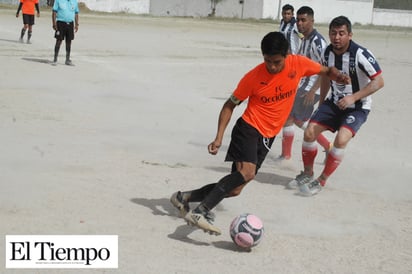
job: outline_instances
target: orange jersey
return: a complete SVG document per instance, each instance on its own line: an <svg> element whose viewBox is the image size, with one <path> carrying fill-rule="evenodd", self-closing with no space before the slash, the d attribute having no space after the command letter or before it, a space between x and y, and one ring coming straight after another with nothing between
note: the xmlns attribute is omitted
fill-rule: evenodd
<svg viewBox="0 0 412 274"><path fill-rule="evenodd" d="M321 65L312 61L306 57L297 55L288 55L285 59L285 65L283 70L276 74L271 74L267 71L265 63L260 64L246 74L240 81L237 87L233 93L234 97L241 101L248 99L248 105L242 117L246 122L254 127L265 137L273 137L277 135L286 121L289 115L293 105L298 85L301 77L308 76L319 73L321 69Z"/></svg>
<svg viewBox="0 0 412 274"><path fill-rule="evenodd" d="M39 0L20 0L20 3L22 3L22 12L23 14L34 15L35 13L35 4L38 4L39 2Z"/></svg>

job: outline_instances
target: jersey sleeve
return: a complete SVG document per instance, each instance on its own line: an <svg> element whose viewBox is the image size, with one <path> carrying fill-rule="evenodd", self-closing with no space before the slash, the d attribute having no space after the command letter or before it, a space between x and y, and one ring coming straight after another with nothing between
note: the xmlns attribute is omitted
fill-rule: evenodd
<svg viewBox="0 0 412 274"><path fill-rule="evenodd" d="M367 51L366 49L362 51L362 54L360 54L359 61L359 68L371 79L372 79L381 73L381 69L376 59L372 53L368 50Z"/></svg>
<svg viewBox="0 0 412 274"><path fill-rule="evenodd" d="M251 94L251 84L250 86L251 80L251 73L248 73L240 80L238 84L231 97L232 101L235 103L234 99L235 101L237 98L237 102L239 103L247 99Z"/></svg>
<svg viewBox="0 0 412 274"><path fill-rule="evenodd" d="M321 64L314 61L313 61L305 56L299 56L301 55L298 56L299 60L299 67L303 70L302 72L303 76L310 76L315 74L319 74L321 70Z"/></svg>

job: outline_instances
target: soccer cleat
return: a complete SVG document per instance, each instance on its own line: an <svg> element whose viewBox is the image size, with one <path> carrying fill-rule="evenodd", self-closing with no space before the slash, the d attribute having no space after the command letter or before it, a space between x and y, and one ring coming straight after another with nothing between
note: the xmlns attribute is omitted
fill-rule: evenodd
<svg viewBox="0 0 412 274"><path fill-rule="evenodd" d="M65 64L69 66L74 66L74 65L71 60L67 60L66 59Z"/></svg>
<svg viewBox="0 0 412 274"><path fill-rule="evenodd" d="M322 190L322 186L318 179L317 179L310 182L300 185L299 186L299 193L303 196L313 196L317 194Z"/></svg>
<svg viewBox="0 0 412 274"><path fill-rule="evenodd" d="M199 213L195 212L192 210L187 213L184 218L187 222L187 224L192 226L196 226L201 229L206 233L217 236L221 234L221 230L213 225L214 218L213 214L209 212L205 213Z"/></svg>
<svg viewBox="0 0 412 274"><path fill-rule="evenodd" d="M179 190L178 192L173 193L170 199L170 201L173 205L175 207L179 210L179 215L180 217L184 217L189 211L190 210L189 206L187 202L183 200L182 194Z"/></svg>
<svg viewBox="0 0 412 274"><path fill-rule="evenodd" d="M295 189L300 185L304 185L302 184L308 183L313 180L313 175L310 176L302 171L301 172L301 173L295 177L295 179L288 183L286 187L289 189Z"/></svg>

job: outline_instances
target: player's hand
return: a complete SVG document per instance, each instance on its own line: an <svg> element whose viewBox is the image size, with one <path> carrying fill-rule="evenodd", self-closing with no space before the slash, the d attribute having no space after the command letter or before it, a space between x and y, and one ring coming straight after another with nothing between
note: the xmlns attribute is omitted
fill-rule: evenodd
<svg viewBox="0 0 412 274"><path fill-rule="evenodd" d="M351 80L349 76L343 73L339 73L337 76L336 81L338 83L343 84L347 85L345 84L350 84L351 82Z"/></svg>
<svg viewBox="0 0 412 274"><path fill-rule="evenodd" d="M216 140L214 141L208 145L208 152L213 155L216 155L217 154L219 149L221 145L221 142L218 141Z"/></svg>
<svg viewBox="0 0 412 274"><path fill-rule="evenodd" d="M347 95L340 99L337 103L337 105L340 109L344 110L350 106L355 103L355 98L354 100L353 95Z"/></svg>
<svg viewBox="0 0 412 274"><path fill-rule="evenodd" d="M16 13L16 18L20 17L19 16L19 13Z"/></svg>

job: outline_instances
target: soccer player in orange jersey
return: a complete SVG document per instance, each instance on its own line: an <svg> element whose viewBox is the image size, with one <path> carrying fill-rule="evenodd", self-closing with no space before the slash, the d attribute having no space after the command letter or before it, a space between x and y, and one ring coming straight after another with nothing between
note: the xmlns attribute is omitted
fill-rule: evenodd
<svg viewBox="0 0 412 274"><path fill-rule="evenodd" d="M208 146L209 153L215 155L221 147L225 130L231 118L234 108L244 101L248 100L247 106L243 114L237 121L233 129L230 143L225 160L232 162L232 172L215 183L209 184L194 190L174 193L171 197L171 203L176 207L189 225L194 225L207 232L217 235L221 233L220 229L213 225L213 215L210 211L225 198L239 195L244 186L253 179L261 166L276 136L282 128L289 115L293 105L298 84L301 78L315 74L328 75L330 79L346 84L350 79L333 67L326 67L304 56L288 54L289 43L281 32L270 32L261 40L261 50L263 57L263 62L248 72L240 81L237 87L221 109L219 117L216 137ZM191 210L188 205L192 202L201 202L195 209Z"/></svg>
<svg viewBox="0 0 412 274"><path fill-rule="evenodd" d="M17 10L16 14L16 18L19 17L20 10L22 10L23 16L23 27L21 31L20 39L20 42L23 42L23 39L26 32L28 29L27 43L30 44L30 40L32 35L32 27L35 23L35 8L37 12L37 17L40 17L39 2L38 0L20 0L20 3Z"/></svg>

